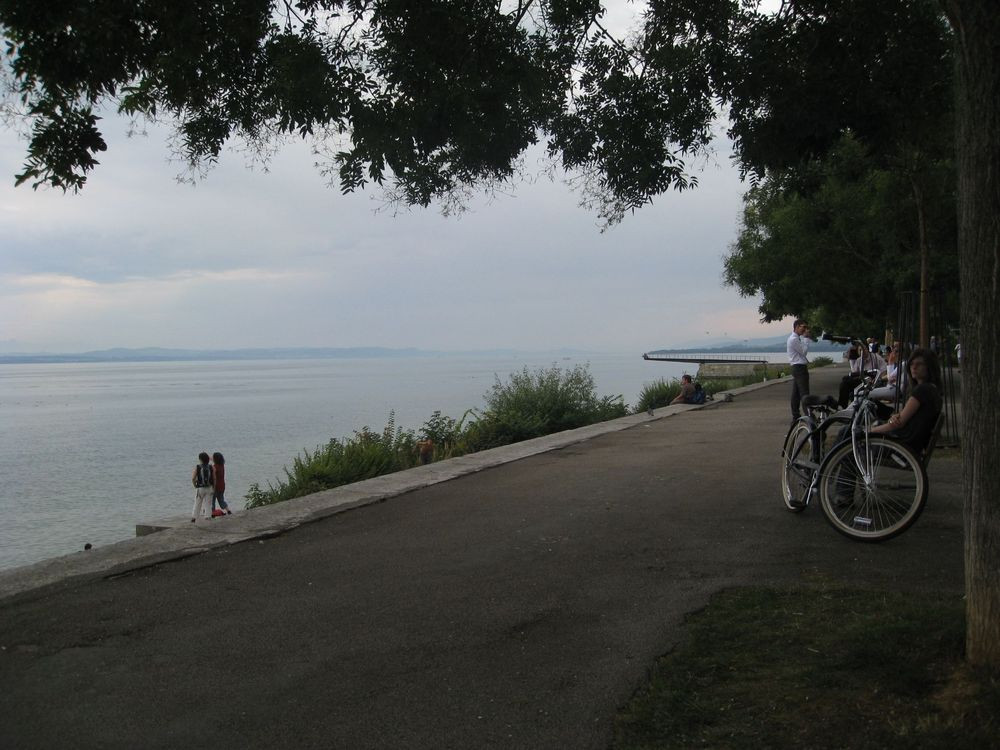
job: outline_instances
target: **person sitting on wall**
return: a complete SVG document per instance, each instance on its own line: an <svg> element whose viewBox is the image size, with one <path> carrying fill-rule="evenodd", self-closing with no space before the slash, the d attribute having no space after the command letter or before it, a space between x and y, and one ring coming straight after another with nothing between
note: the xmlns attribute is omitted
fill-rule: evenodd
<svg viewBox="0 0 1000 750"><path fill-rule="evenodd" d="M670 405L681 404L689 404L694 402L695 389L692 377L688 374L683 374L681 380L681 389L679 393L670 403Z"/></svg>

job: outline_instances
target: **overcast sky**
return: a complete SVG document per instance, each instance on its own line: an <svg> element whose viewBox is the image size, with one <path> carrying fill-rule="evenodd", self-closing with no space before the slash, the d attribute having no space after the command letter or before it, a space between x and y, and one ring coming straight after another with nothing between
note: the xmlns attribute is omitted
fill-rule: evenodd
<svg viewBox="0 0 1000 750"><path fill-rule="evenodd" d="M538 180L492 202L477 198L460 218L445 218L435 209L379 213L378 190L347 196L327 187L304 143L284 148L267 173L249 170L241 153L225 152L219 166L195 186L177 183L164 130L127 139L125 122L106 120L105 133L111 146L79 195L13 186L24 159L24 145L12 132L0 129L0 351L71 352L116 347L230 348L292 346L388 346L454 350L498 348L541 350L565 347L594 351L631 353L728 337L739 340L782 334L789 324L760 325L756 299L744 299L721 283L722 257L737 234L743 186L729 160L728 146L699 171L700 187L682 194L671 193L602 234L595 214L578 206L579 196L560 181ZM536 156L527 156L527 171L540 170Z"/></svg>

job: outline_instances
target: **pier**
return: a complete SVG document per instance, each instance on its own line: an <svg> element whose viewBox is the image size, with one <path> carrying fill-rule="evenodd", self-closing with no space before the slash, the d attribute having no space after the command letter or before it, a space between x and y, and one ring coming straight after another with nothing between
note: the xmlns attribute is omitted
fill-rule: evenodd
<svg viewBox="0 0 1000 750"><path fill-rule="evenodd" d="M724 379L752 375L756 370L767 367L769 363L766 359L754 354L718 353L719 354L689 353L685 352L675 353L648 352L643 354L643 360L676 363L692 363L700 365L696 376L700 379Z"/></svg>
<svg viewBox="0 0 1000 750"><path fill-rule="evenodd" d="M643 353L643 360L654 361L690 363L703 364L707 363L724 364L759 364L764 365L769 364L768 360L753 354L739 354L725 353L713 354L691 353L663 354L656 352Z"/></svg>

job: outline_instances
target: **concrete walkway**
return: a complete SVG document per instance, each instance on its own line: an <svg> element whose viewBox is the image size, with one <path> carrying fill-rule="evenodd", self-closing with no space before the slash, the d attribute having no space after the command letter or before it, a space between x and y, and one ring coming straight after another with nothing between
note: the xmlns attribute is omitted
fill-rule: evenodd
<svg viewBox="0 0 1000 750"><path fill-rule="evenodd" d="M963 585L960 471L954 458L934 457L930 505L913 530L883 545L861 545L835 534L815 507L798 516L785 512L778 496L780 447L788 421L789 383L779 382L707 408L675 408L384 477L278 506L155 534L0 575L0 747L599 748L608 746L615 712L643 682L649 665L683 638L683 615L704 606L712 592L734 585L806 583L961 592ZM813 371L814 391L833 392L844 367Z"/></svg>

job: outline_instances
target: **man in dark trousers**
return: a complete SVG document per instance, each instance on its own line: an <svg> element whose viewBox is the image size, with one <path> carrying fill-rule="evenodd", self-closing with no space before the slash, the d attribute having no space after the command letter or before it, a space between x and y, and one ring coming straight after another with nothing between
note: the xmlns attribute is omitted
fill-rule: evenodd
<svg viewBox="0 0 1000 750"><path fill-rule="evenodd" d="M808 323L804 320L796 318L794 322L792 334L788 338L786 346L793 378L793 385L791 397L791 404L792 420L800 418L800 405L801 399L810 393L807 355L808 351L808 341L806 337L809 331Z"/></svg>

